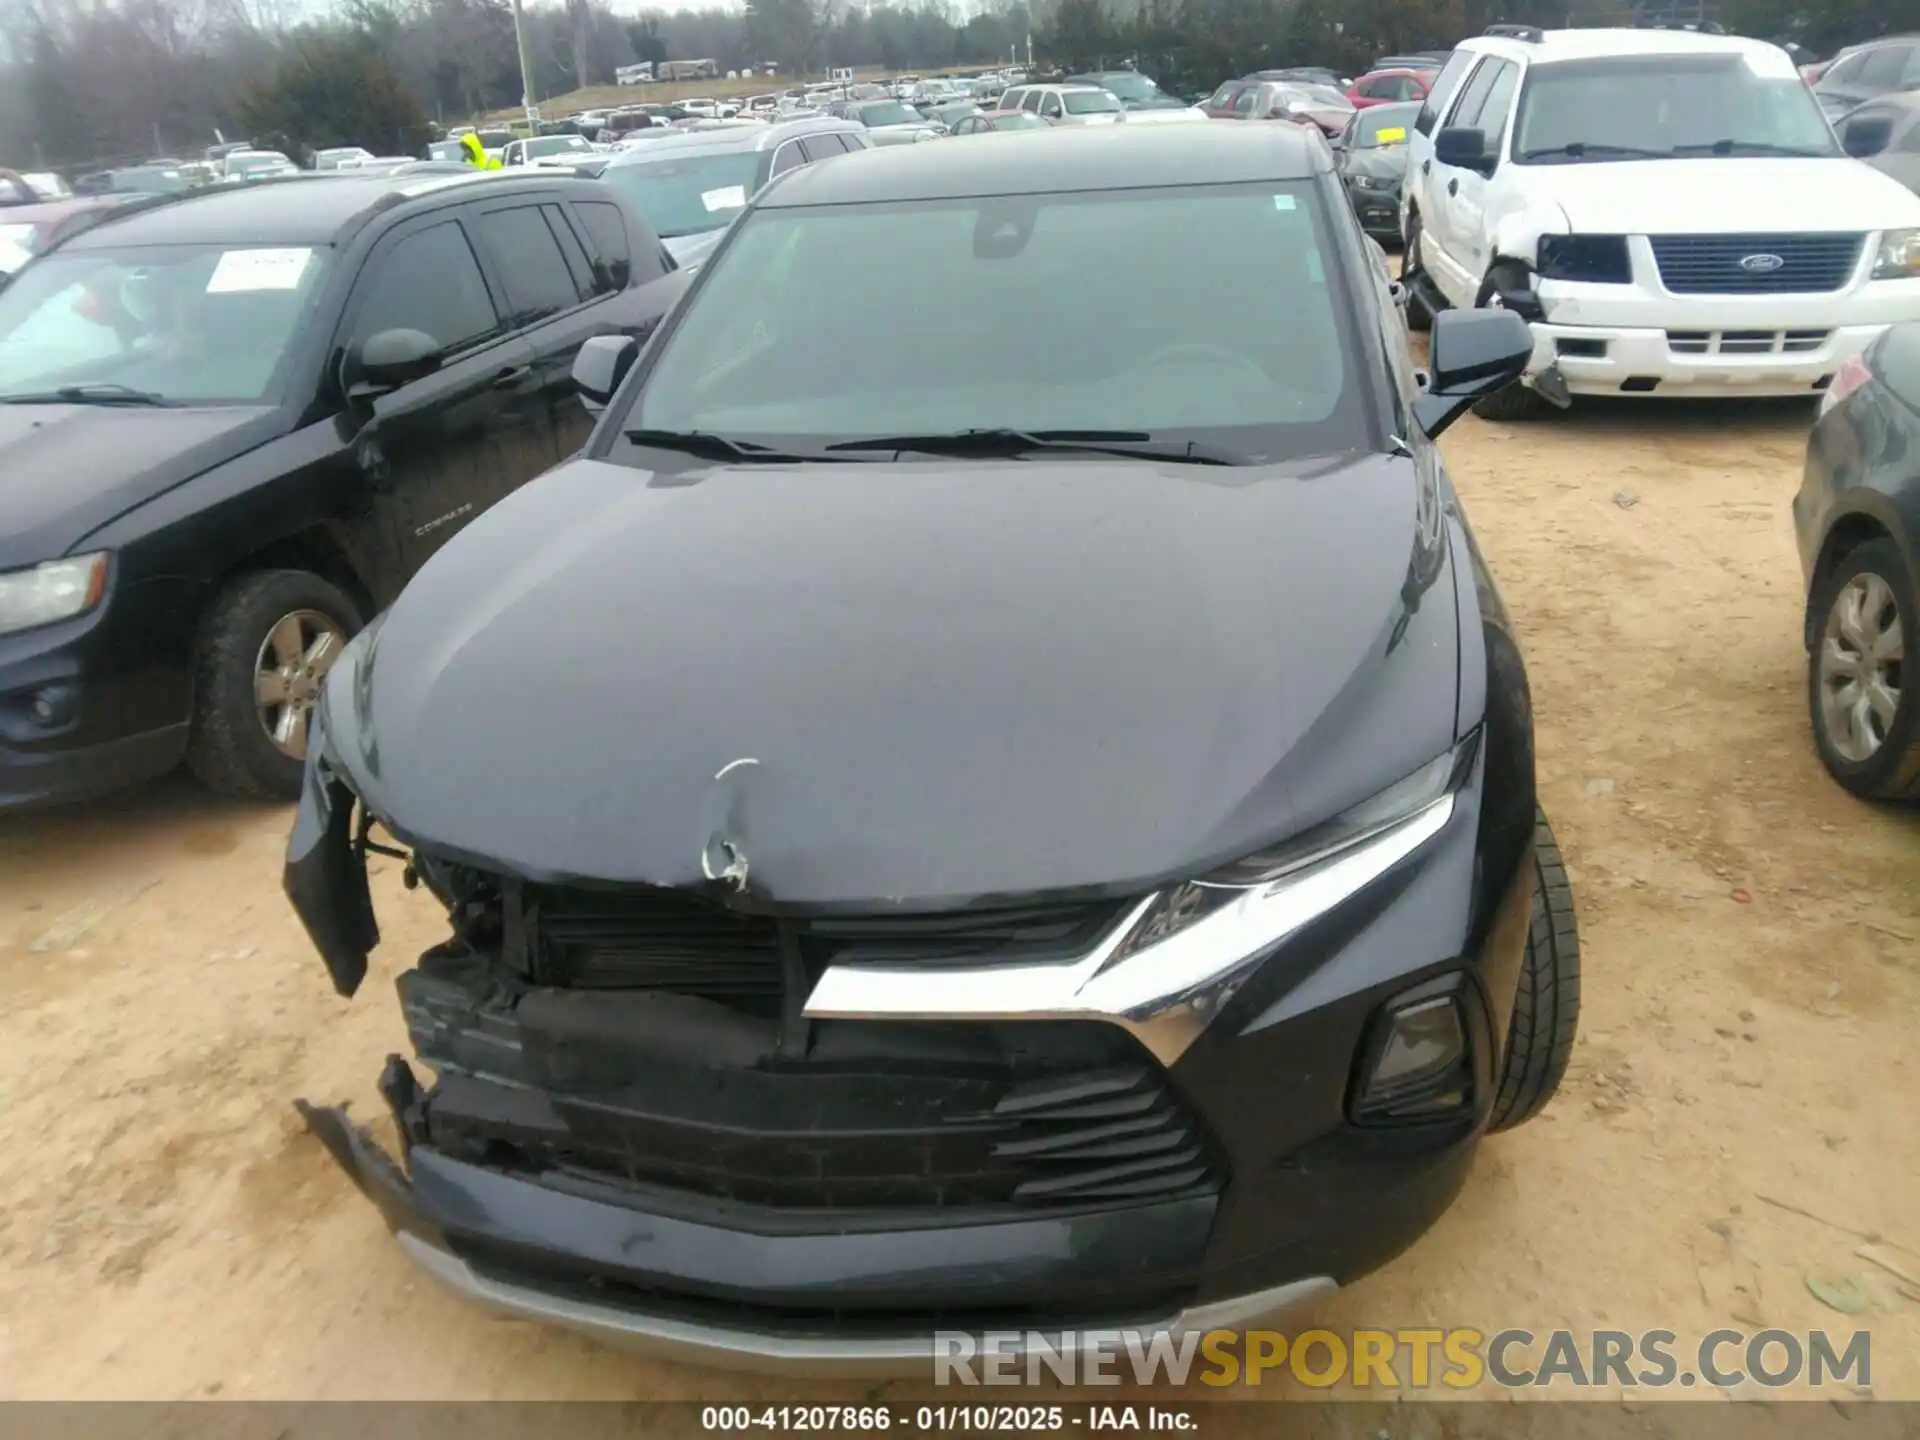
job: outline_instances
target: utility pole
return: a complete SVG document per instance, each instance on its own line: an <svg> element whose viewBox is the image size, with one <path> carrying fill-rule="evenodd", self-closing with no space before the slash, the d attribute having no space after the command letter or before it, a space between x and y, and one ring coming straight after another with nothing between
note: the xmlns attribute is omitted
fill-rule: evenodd
<svg viewBox="0 0 1920 1440"><path fill-rule="evenodd" d="M537 132L538 122L537 100L534 89L523 18L521 0L510 0L514 29L517 55L523 87L523 102L530 131Z"/></svg>

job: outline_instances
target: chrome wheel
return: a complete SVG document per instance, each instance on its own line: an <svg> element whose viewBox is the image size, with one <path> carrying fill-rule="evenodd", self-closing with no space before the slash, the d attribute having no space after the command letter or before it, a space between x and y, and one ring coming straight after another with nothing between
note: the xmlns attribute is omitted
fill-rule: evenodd
<svg viewBox="0 0 1920 1440"><path fill-rule="evenodd" d="M255 669L254 695L258 720L270 740L282 754L298 761L306 757L311 710L325 676L347 641L340 623L315 610L298 610L284 616L272 626L258 652Z"/></svg>
<svg viewBox="0 0 1920 1440"><path fill-rule="evenodd" d="M1835 597L1827 615L1817 659L1821 719L1830 747L1844 760L1856 764L1868 761L1885 745L1899 709L1903 666L1903 632L1898 606L1891 586L1879 574L1864 572L1852 577Z"/></svg>

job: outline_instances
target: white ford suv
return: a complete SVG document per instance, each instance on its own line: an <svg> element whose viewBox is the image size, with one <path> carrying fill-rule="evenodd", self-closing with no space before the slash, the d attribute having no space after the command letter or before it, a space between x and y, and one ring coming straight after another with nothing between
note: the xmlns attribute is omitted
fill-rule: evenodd
<svg viewBox="0 0 1920 1440"><path fill-rule="evenodd" d="M1409 140L1401 219L1413 323L1435 308L1505 305L1529 319L1537 342L1527 379L1481 404L1480 414L1523 419L1551 395L1812 396L1891 322L1920 318L1920 196L1845 154L1786 52L1760 41L1678 31L1602 29L1553 31L1498 25L1458 47L1432 86Z"/></svg>

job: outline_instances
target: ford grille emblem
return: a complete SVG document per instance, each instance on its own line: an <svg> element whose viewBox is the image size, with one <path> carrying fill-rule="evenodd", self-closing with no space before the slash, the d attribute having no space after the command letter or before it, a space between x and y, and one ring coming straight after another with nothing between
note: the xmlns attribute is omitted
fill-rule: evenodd
<svg viewBox="0 0 1920 1440"><path fill-rule="evenodd" d="M1738 262L1741 269L1747 273L1759 275L1773 273L1782 268L1786 262L1782 256L1769 253L1758 253L1745 256Z"/></svg>

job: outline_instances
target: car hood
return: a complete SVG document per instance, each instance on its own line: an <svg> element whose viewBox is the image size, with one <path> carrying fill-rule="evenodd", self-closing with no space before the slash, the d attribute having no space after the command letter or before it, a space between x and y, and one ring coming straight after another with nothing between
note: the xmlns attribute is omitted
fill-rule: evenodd
<svg viewBox="0 0 1920 1440"><path fill-rule="evenodd" d="M727 232L727 228L722 226L711 230L664 238L662 243L680 268L690 271L698 269L717 247Z"/></svg>
<svg viewBox="0 0 1920 1440"><path fill-rule="evenodd" d="M506 498L438 554L332 671L323 714L331 751L368 805L404 839L438 853L531 877L702 887L720 834L739 847L755 900L799 906L946 906L1013 894L1134 890L1244 855L1357 803L1442 753L1454 738L1459 632L1432 482L1408 459L1373 457L1307 471L1065 459L1028 462L756 466L661 475L580 459Z"/></svg>
<svg viewBox="0 0 1920 1440"><path fill-rule="evenodd" d="M1676 233L1774 233L1800 230L1861 231L1920 225L1920 198L1883 174L1853 160L1743 157L1536 165L1527 167L1528 192L1558 205L1574 232L1649 234Z"/></svg>
<svg viewBox="0 0 1920 1440"><path fill-rule="evenodd" d="M1405 145L1393 145L1349 149L1341 156L1341 167L1345 173L1392 180L1403 180L1406 171L1408 151Z"/></svg>
<svg viewBox="0 0 1920 1440"><path fill-rule="evenodd" d="M278 411L268 407L148 408L82 405L0 404L0 571L64 555L106 522L151 498L270 439L279 427Z"/></svg>

